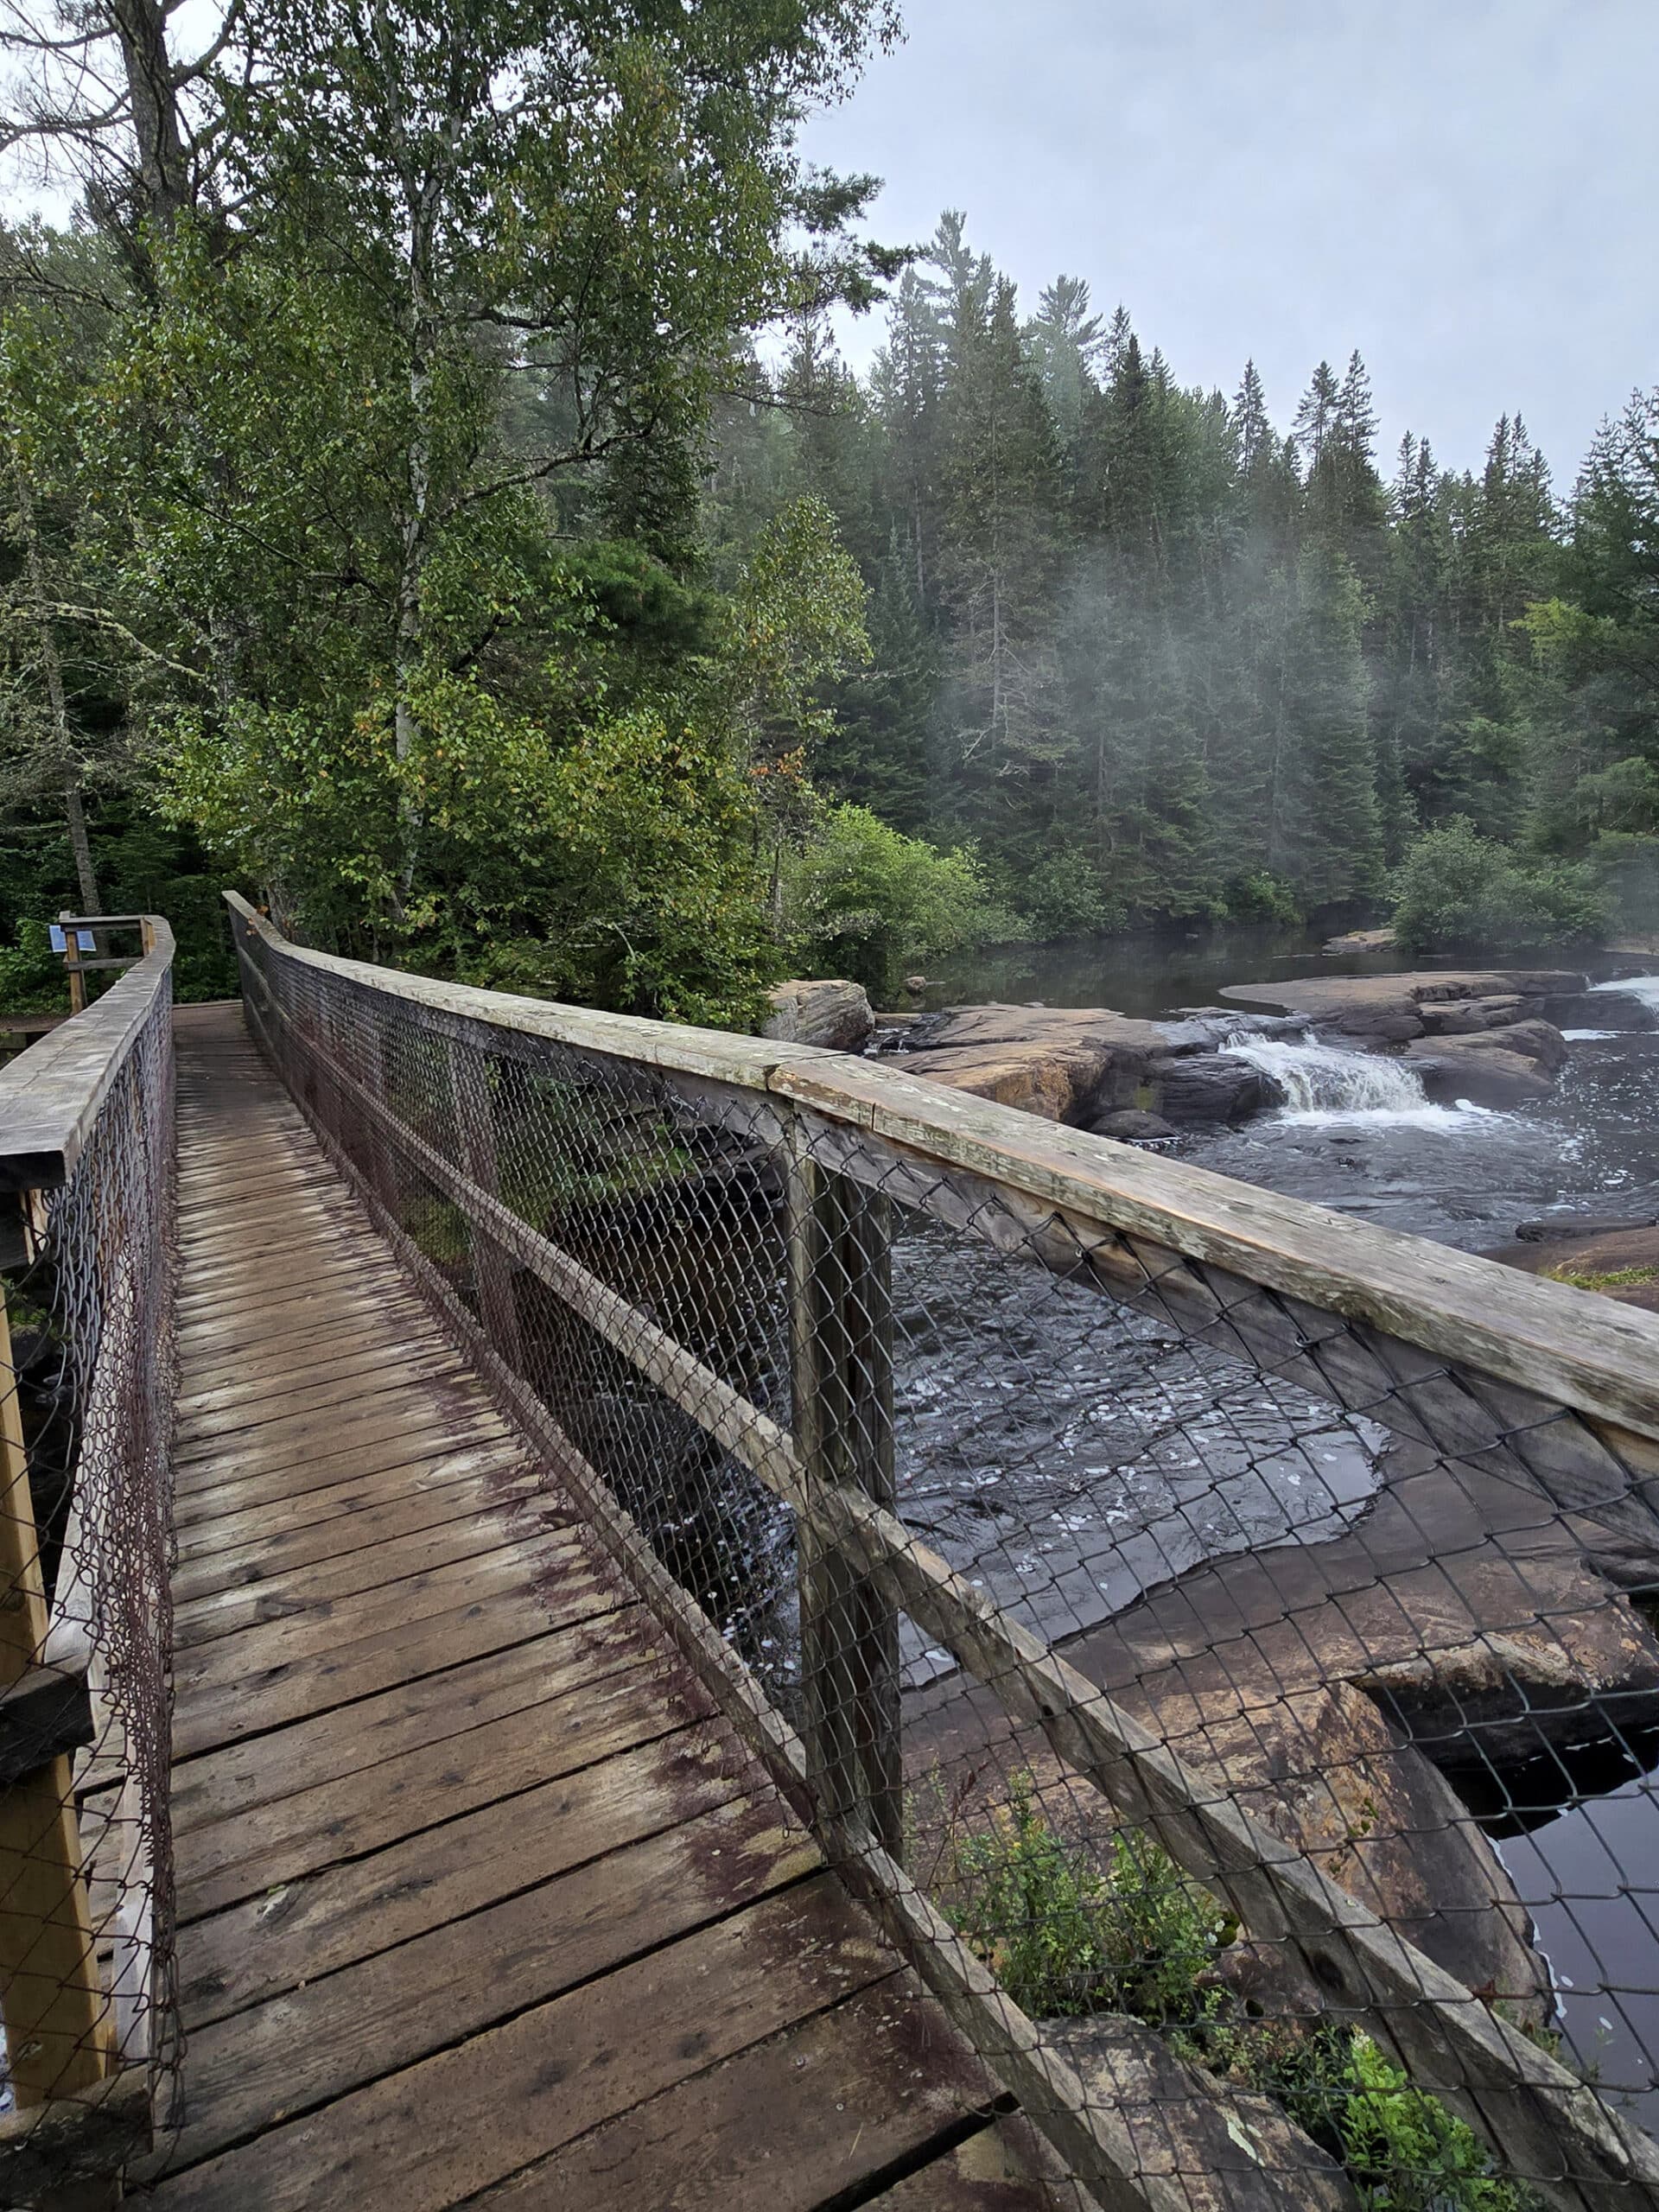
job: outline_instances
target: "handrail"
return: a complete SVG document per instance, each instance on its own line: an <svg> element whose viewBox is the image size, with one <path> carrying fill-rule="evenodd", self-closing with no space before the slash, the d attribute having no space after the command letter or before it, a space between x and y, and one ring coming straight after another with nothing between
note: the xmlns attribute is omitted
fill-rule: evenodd
<svg viewBox="0 0 1659 2212"><path fill-rule="evenodd" d="M1141 2182L1114 2116L1099 2112L901 1872L881 1800L894 1789L897 1710L886 1622L907 1614L1019 1723L1040 1728L1063 1764L1234 1909L1257 1940L1288 1942L1342 2012L1360 2018L1555 2203L1575 2208L1659 2207L1659 2147L1264 1821L915 1539L881 1490L891 1479L891 1352L882 1340L887 1200L1016 1245L1029 1258L1174 1318L1186 1333L1450 1455L1523 1472L1563 1511L1616 1511L1659 1459L1659 1319L1074 1131L844 1055L603 1014L403 975L294 946L232 893L238 920L275 960L422 1010L454 1122L442 1146L415 1128L372 1024L363 1074L347 1064L353 1002L290 1006L244 944L249 1019L410 1268L537 1440L741 1731L865 1891L902 1948L1093 2185L1166 2201ZM721 1092L752 1094L785 1169L795 1417L792 1432L715 1370L655 1315L500 1198L487 1084L462 1074L467 1047L505 1052L504 1030L681 1077L680 1092L721 1121ZM695 1604L689 1604L620 1498L526 1386L495 1326L503 1264L527 1274L791 1510L799 1544L804 1748ZM359 1164L359 1134L372 1160L396 1156L474 1232L475 1311L467 1306L399 1218L401 1173ZM834 1772L862 1761L865 1778L845 1802Z"/></svg>
<svg viewBox="0 0 1659 2212"><path fill-rule="evenodd" d="M147 949L97 1001L71 1016L0 1069L0 1189L13 1191L60 1187L67 1181L96 1122L99 1108L153 1011L157 994L168 988L175 949L171 928L160 915L138 918L145 927Z"/></svg>
<svg viewBox="0 0 1659 2212"><path fill-rule="evenodd" d="M137 927L143 946L112 986L0 1070L0 1185L9 1230L0 1297L0 1882L9 1900L0 1948L0 1996L17 2109L0 2123L0 2202L33 2201L41 2171L58 2182L112 2176L150 2134L154 2076L168 2058L155 2023L166 2018L169 1867L165 1853L168 1355L170 1336L171 930L161 916L92 917L98 925ZM43 1377L50 1413L27 1405Z"/></svg>
<svg viewBox="0 0 1659 2212"><path fill-rule="evenodd" d="M823 1047L782 1044L476 988L370 965L292 944L238 894L226 893L227 905L264 941L288 958L441 1014L789 1100L830 1122L881 1137L906 1154L966 1170L1106 1230L1146 1237L1190 1259L1374 1327L1395 1338L1659 1442L1659 1315L1182 1163Z"/></svg>

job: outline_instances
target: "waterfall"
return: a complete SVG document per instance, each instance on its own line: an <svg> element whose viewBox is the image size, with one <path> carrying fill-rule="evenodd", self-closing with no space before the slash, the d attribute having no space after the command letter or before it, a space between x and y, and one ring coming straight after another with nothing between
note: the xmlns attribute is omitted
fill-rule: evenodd
<svg viewBox="0 0 1659 2212"><path fill-rule="evenodd" d="M1282 1103L1285 1118L1315 1122L1356 1120L1447 1125L1459 1123L1478 1110L1461 1104L1455 1110L1431 1104L1418 1071L1400 1059L1344 1050L1306 1037L1297 1041L1238 1034L1229 1039L1223 1051L1255 1066L1268 1078Z"/></svg>
<svg viewBox="0 0 1659 2212"><path fill-rule="evenodd" d="M1631 997L1644 1006L1659 1023L1659 975L1646 975L1605 982L1592 986L1591 995L1610 994Z"/></svg>

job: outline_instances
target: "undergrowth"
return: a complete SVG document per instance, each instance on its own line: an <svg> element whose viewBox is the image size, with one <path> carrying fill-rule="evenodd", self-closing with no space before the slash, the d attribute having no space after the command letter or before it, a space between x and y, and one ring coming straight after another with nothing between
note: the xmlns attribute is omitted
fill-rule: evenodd
<svg viewBox="0 0 1659 2212"><path fill-rule="evenodd" d="M1537 2212L1538 2199L1522 2185L1498 2174L1477 2134L1434 2096L1419 2090L1368 2034L1342 2022L1275 2021L1255 2016L1227 1982L1223 1954L1238 1933L1236 1923L1151 1839L1120 1830L1102 1856L1059 1834L1045 1815L1030 1777L1019 1777L987 1825L967 1828L950 1807L933 1826L938 1895L952 1923L1025 2012L1037 2018L1122 2012L1160 2031L1177 2056L1243 2088L1270 2094L1294 2122L1344 2166L1366 2212Z"/></svg>

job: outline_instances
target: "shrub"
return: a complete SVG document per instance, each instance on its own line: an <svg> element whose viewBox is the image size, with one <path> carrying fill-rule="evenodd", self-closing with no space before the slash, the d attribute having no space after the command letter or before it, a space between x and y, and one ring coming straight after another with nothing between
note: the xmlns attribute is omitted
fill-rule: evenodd
<svg viewBox="0 0 1659 2212"><path fill-rule="evenodd" d="M0 1011L13 1013L67 1013L68 1006L67 983L62 957L51 952L47 923L27 919L20 922L16 945L0 948Z"/></svg>
<svg viewBox="0 0 1659 2212"><path fill-rule="evenodd" d="M1120 1830L1104 1859L1057 1833L1043 1814L1029 1777L1017 1776L988 1826L962 1834L948 1808L938 1881L948 1916L1024 2012L1039 2018L1121 2011L1164 2032L1177 2055L1244 2088L1274 2096L1297 2126L1344 2166L1365 2212L1541 2212L1532 2191L1494 2172L1491 2157L1472 2129L1430 2094L1418 2090L1369 2036L1349 2025L1252 2018L1230 1994L1217 1963L1236 1924L1149 1838Z"/></svg>
<svg viewBox="0 0 1659 2212"><path fill-rule="evenodd" d="M1074 847L1062 849L1046 856L1030 870L1019 893L1019 906L1034 937L1046 940L1124 927L1128 918L1127 908L1109 895L1093 861L1082 851Z"/></svg>
<svg viewBox="0 0 1659 2212"><path fill-rule="evenodd" d="M1291 883L1267 870L1260 869L1236 878L1228 886L1225 902L1228 913L1237 919L1276 922L1295 926L1305 918Z"/></svg>
<svg viewBox="0 0 1659 2212"><path fill-rule="evenodd" d="M1468 947L1497 950L1563 945L1594 939L1609 925L1606 901L1590 868L1567 861L1525 861L1496 842L1482 837L1468 817L1456 817L1422 835L1395 875L1395 933L1408 955Z"/></svg>
<svg viewBox="0 0 1659 2212"><path fill-rule="evenodd" d="M798 957L817 973L844 976L878 993L888 990L905 970L966 946L1023 934L1017 921L993 900L972 849L945 851L893 830L865 809L849 804L825 807L810 841L785 858L782 885L785 931Z"/></svg>
<svg viewBox="0 0 1659 2212"><path fill-rule="evenodd" d="M969 1943L995 1970L1017 2003L1033 2015L1081 2015L1104 2010L1128 2012L1160 2024L1192 2019L1202 2006L1198 1981L1231 1929L1226 1916L1155 1844L1126 1831L1114 1835L1105 1866L1058 1834L1044 1816L1027 1777L1014 1778L1009 1804L999 1809L988 1827L949 1844L944 1879L950 1915Z"/></svg>

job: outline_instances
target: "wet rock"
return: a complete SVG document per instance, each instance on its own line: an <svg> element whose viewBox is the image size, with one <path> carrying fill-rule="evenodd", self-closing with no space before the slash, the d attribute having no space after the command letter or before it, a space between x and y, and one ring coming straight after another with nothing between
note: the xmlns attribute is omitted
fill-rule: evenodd
<svg viewBox="0 0 1659 2212"><path fill-rule="evenodd" d="M1192 2212L1357 2212L1358 2199L1338 2165L1291 2123L1271 2098L1235 2089L1211 2074L1177 2057L1156 2031L1124 2014L1103 2013L1080 2018L1047 2019L1039 2023L1043 2039L1078 2073L1090 2101L1109 2110L1131 2136L1137 2173L1166 2178Z"/></svg>
<svg viewBox="0 0 1659 2212"><path fill-rule="evenodd" d="M1408 1001L1382 1001L1356 1006L1318 1023L1319 1034L1325 1037L1337 1037L1363 1044L1387 1044L1405 1042L1423 1036L1425 1025Z"/></svg>
<svg viewBox="0 0 1659 2212"><path fill-rule="evenodd" d="M1550 1243L1576 1247L1584 1241L1659 1225L1659 1214L1648 1213L1630 1217L1583 1217L1564 1214L1517 1224L1514 1233L1517 1239L1532 1243ZM1507 1252L1495 1255L1517 1265L1532 1266L1533 1260L1516 1258Z"/></svg>
<svg viewBox="0 0 1659 2212"><path fill-rule="evenodd" d="M1182 1058L1166 1057L1153 1060L1148 1073L1154 1107L1168 1122L1188 1124L1236 1123L1249 1118L1271 1103L1271 1089L1262 1073L1245 1061L1215 1053Z"/></svg>
<svg viewBox="0 0 1659 2212"><path fill-rule="evenodd" d="M1569 1058L1567 1045L1560 1030L1543 1020L1532 1019L1488 1028L1459 1041L1465 1049L1498 1049L1527 1057L1549 1073L1558 1072Z"/></svg>
<svg viewBox="0 0 1659 2212"><path fill-rule="evenodd" d="M1406 1059L1421 1073L1429 1097L1446 1103L1465 1099L1477 1105L1502 1109L1525 1104L1551 1096L1552 1082L1532 1058L1487 1044L1484 1037L1442 1037L1407 1046Z"/></svg>
<svg viewBox="0 0 1659 2212"><path fill-rule="evenodd" d="M1238 1666L1235 1652L1225 1672L1209 1661L1181 1667L1154 1686L1119 1694L1187 1764L1212 1773L1238 1806L1306 1853L1321 1870L1464 1983L1502 1995L1541 2025L1550 2015L1548 1970L1529 1945L1529 1918L1503 1866L1438 1766L1394 1726L1364 1688L1338 1681L1289 1693L1268 1676Z"/></svg>
<svg viewBox="0 0 1659 2212"><path fill-rule="evenodd" d="M1582 992L1585 978L1574 971L1469 969L1412 972L1388 976L1318 977L1284 982L1249 983L1225 986L1219 995L1229 1002L1283 1010L1303 1015L1323 1030L1357 1038L1374 1036L1396 1041L1423 1033L1429 1018L1426 1009L1495 999L1541 1001ZM1380 1025L1416 1021L1415 1030L1389 1032Z"/></svg>
<svg viewBox="0 0 1659 2212"><path fill-rule="evenodd" d="M1171 1140L1178 1134L1173 1124L1156 1113L1130 1109L1110 1111L1094 1118L1086 1125L1091 1132L1122 1141L1155 1141Z"/></svg>
<svg viewBox="0 0 1659 2212"><path fill-rule="evenodd" d="M846 979L785 982L774 987L770 994L773 1012L762 1025L761 1035L775 1040L814 1045L849 1052L860 1051L874 1033L876 1023L864 988Z"/></svg>
<svg viewBox="0 0 1659 2212"><path fill-rule="evenodd" d="M1425 1004L1420 1007L1420 1018L1428 1036L1473 1033L1516 1021L1529 1001L1516 995Z"/></svg>

